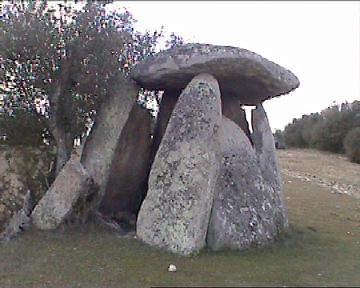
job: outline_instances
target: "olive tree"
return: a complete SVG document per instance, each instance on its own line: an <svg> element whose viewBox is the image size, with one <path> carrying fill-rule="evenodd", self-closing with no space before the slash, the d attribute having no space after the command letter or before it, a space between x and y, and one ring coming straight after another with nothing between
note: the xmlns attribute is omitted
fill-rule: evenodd
<svg viewBox="0 0 360 288"><path fill-rule="evenodd" d="M56 147L57 153L57 160L56 171L58 172L70 157L74 139L83 136L87 130L90 121L96 119L96 114L104 98L108 96L111 91L110 87L121 77L126 77L134 64L145 57L154 53L161 32L150 32L140 33L134 29L135 21L130 12L106 12L106 3L89 2L77 9L72 5L59 4L55 10L47 1L17 2L4 5L4 15L0 27L0 59L2 91L0 93L4 95L3 112L15 116L20 111L31 113L43 119L50 139Z"/></svg>

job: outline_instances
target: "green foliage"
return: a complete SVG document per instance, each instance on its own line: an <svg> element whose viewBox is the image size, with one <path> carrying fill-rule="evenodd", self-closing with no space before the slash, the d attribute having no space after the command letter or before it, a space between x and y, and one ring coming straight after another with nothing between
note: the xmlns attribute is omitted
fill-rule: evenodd
<svg viewBox="0 0 360 288"><path fill-rule="evenodd" d="M359 163L360 165L360 127L357 127L348 132L344 140L344 145L346 153L349 158L352 162Z"/></svg>
<svg viewBox="0 0 360 288"><path fill-rule="evenodd" d="M290 147L297 147L302 148L306 147L306 143L304 139L303 140L302 132L304 129L304 123L300 120L302 119L293 119L293 122L285 127L284 133L284 137L286 145Z"/></svg>
<svg viewBox="0 0 360 288"><path fill-rule="evenodd" d="M284 136L286 145L290 147L311 148L338 153L345 153L344 143L344 139L350 130L360 126L360 101L355 101L352 103L344 103L340 105L334 105L329 107L318 113L313 113L309 115L304 115L299 119L294 119L293 122L287 125L284 130Z"/></svg>
<svg viewBox="0 0 360 288"><path fill-rule="evenodd" d="M3 111L15 117L14 111L22 110L42 118L51 133L55 125L61 126L65 133L70 133L72 138L83 136L88 128L89 121L93 121L99 107L118 77L127 75L135 63L154 53L161 32L150 32L140 33L134 29L135 20L128 11L120 13L114 11L110 12L105 10L106 2L88 2L77 11L69 2L60 3L56 9L46 1L11 2L4 6L4 16L1 21L0 32L0 81L3 85L0 89L0 94L4 95ZM40 114L35 105L41 100L44 110Z"/></svg>

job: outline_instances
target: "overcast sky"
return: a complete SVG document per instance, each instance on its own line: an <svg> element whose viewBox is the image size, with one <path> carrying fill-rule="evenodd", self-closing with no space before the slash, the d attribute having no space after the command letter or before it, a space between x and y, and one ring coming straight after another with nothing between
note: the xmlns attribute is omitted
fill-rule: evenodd
<svg viewBox="0 0 360 288"><path fill-rule="evenodd" d="M119 8L126 7L138 21L137 26L139 30L147 29L152 30L159 29L163 25L167 33L174 32L182 36L188 42L195 42L235 46L247 49L257 53L290 70L297 75L300 80L300 87L292 93L264 102L273 131L276 127L281 129L295 117L324 109L334 101L338 103L349 101L360 100L360 2L297 2L288 2L280 1L276 2L194 1L143 1L118 1L114 5Z"/></svg>

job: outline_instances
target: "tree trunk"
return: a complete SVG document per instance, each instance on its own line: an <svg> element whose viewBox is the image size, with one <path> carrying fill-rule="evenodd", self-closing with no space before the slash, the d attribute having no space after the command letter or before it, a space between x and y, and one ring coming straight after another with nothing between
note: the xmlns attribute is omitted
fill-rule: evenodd
<svg viewBox="0 0 360 288"><path fill-rule="evenodd" d="M49 96L51 111L49 119L49 129L55 139L57 150L56 172L55 175L59 175L58 174L62 168L70 158L71 151L73 147L73 140L70 134L65 131L64 124L62 118L61 112L60 105L65 102L63 99L70 89L70 80L69 75L70 61L64 60L61 66L61 70L54 82L54 91Z"/></svg>
<svg viewBox="0 0 360 288"><path fill-rule="evenodd" d="M62 168L70 158L72 147L72 138L70 134L65 132L63 128L59 125L54 124L56 125L52 125L51 132L55 139L56 143L57 154L56 161L56 168L55 175L59 175L58 174Z"/></svg>

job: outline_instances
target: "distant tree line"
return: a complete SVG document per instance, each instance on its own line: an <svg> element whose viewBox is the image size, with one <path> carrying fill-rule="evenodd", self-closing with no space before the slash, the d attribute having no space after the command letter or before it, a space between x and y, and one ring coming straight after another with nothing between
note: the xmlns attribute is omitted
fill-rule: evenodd
<svg viewBox="0 0 360 288"><path fill-rule="evenodd" d="M351 161L360 163L360 101L355 101L351 103L343 103L339 105L333 105L323 110L319 113L312 113L309 115L304 115L298 119L293 119L292 123L288 124L283 131L277 130L274 136L280 143L282 139L287 147L310 148L337 153L346 153Z"/></svg>

